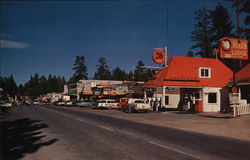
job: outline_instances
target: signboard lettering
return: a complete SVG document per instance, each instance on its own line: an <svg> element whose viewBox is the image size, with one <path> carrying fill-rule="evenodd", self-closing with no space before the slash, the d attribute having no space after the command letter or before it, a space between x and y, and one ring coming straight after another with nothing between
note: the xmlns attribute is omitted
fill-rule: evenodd
<svg viewBox="0 0 250 160"><path fill-rule="evenodd" d="M219 44L220 58L237 59L248 60L248 41L244 39L237 39L225 37L219 41Z"/></svg>
<svg viewBox="0 0 250 160"><path fill-rule="evenodd" d="M239 93L229 93L229 100L230 104L239 104Z"/></svg>

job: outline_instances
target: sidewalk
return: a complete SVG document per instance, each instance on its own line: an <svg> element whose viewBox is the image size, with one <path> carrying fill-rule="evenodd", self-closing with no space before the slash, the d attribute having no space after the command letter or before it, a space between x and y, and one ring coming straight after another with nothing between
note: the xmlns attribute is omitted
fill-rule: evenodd
<svg viewBox="0 0 250 160"><path fill-rule="evenodd" d="M122 112L119 110L93 110L86 108L72 107L62 107L64 108L97 114L123 119L129 120L137 122L166 127L176 128L178 129L208 134L219 136L222 136L234 138L250 141L250 115L241 116L236 118L233 118L232 114L216 113L199 113L177 112L173 111L163 112L138 113L129 114Z"/></svg>

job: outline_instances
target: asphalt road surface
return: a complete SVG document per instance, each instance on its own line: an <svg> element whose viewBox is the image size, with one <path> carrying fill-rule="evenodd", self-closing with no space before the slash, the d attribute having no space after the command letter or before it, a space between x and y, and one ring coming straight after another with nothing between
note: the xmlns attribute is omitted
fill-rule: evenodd
<svg viewBox="0 0 250 160"><path fill-rule="evenodd" d="M12 109L11 114L0 114L1 130L0 134L1 146L0 159L49 160L162 160L197 160L250 160L250 141L243 141L236 139L201 134L170 128L155 126L119 119L109 117L83 111L69 110L57 107L35 106L20 106Z"/></svg>

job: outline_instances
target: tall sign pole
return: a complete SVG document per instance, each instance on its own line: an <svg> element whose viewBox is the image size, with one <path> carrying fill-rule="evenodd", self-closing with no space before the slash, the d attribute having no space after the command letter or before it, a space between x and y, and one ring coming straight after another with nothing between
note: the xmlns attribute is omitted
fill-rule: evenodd
<svg viewBox="0 0 250 160"><path fill-rule="evenodd" d="M169 48L165 47L165 67L167 67L167 63L168 53L168 49Z"/></svg>

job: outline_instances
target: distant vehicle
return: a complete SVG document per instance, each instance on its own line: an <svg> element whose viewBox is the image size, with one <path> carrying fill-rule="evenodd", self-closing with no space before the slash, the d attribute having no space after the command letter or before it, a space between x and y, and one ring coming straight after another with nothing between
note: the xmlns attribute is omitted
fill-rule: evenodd
<svg viewBox="0 0 250 160"><path fill-rule="evenodd" d="M93 108L97 108L98 106L98 101L91 101L89 107Z"/></svg>
<svg viewBox="0 0 250 160"><path fill-rule="evenodd" d="M120 100L118 104L117 105L118 108L121 109L125 106L123 105L126 105L129 99L130 98L124 97L126 98L120 98Z"/></svg>
<svg viewBox="0 0 250 160"><path fill-rule="evenodd" d="M97 103L97 108L107 108L112 109L113 108L117 108L117 106L118 102L116 100L110 99L102 99L97 101L98 105Z"/></svg>
<svg viewBox="0 0 250 160"><path fill-rule="evenodd" d="M16 102L17 107L18 106L25 105L25 103L21 101L17 101L19 102Z"/></svg>
<svg viewBox="0 0 250 160"><path fill-rule="evenodd" d="M141 99L136 99L130 98L127 103L123 106L122 110L125 112L129 112L129 107L131 107L131 112L137 112L141 111L148 112L151 108L152 107L148 104L147 104L145 100Z"/></svg>
<svg viewBox="0 0 250 160"><path fill-rule="evenodd" d="M12 103L8 101L0 101L0 109L2 113L8 113L11 107L12 107Z"/></svg>
<svg viewBox="0 0 250 160"><path fill-rule="evenodd" d="M57 105L61 106L67 104L63 101L59 101L55 103L57 104L55 105Z"/></svg>
<svg viewBox="0 0 250 160"><path fill-rule="evenodd" d="M0 106L3 107L12 107L12 103L8 101L0 101Z"/></svg>
<svg viewBox="0 0 250 160"><path fill-rule="evenodd" d="M91 103L91 101L79 101L75 103L77 104L75 105L82 107L90 107Z"/></svg>
<svg viewBox="0 0 250 160"><path fill-rule="evenodd" d="M39 105L39 101L35 100L33 100L32 103L34 105Z"/></svg>
<svg viewBox="0 0 250 160"><path fill-rule="evenodd" d="M74 105L73 104L73 102L69 101L67 101L66 100L65 105L70 106Z"/></svg>

